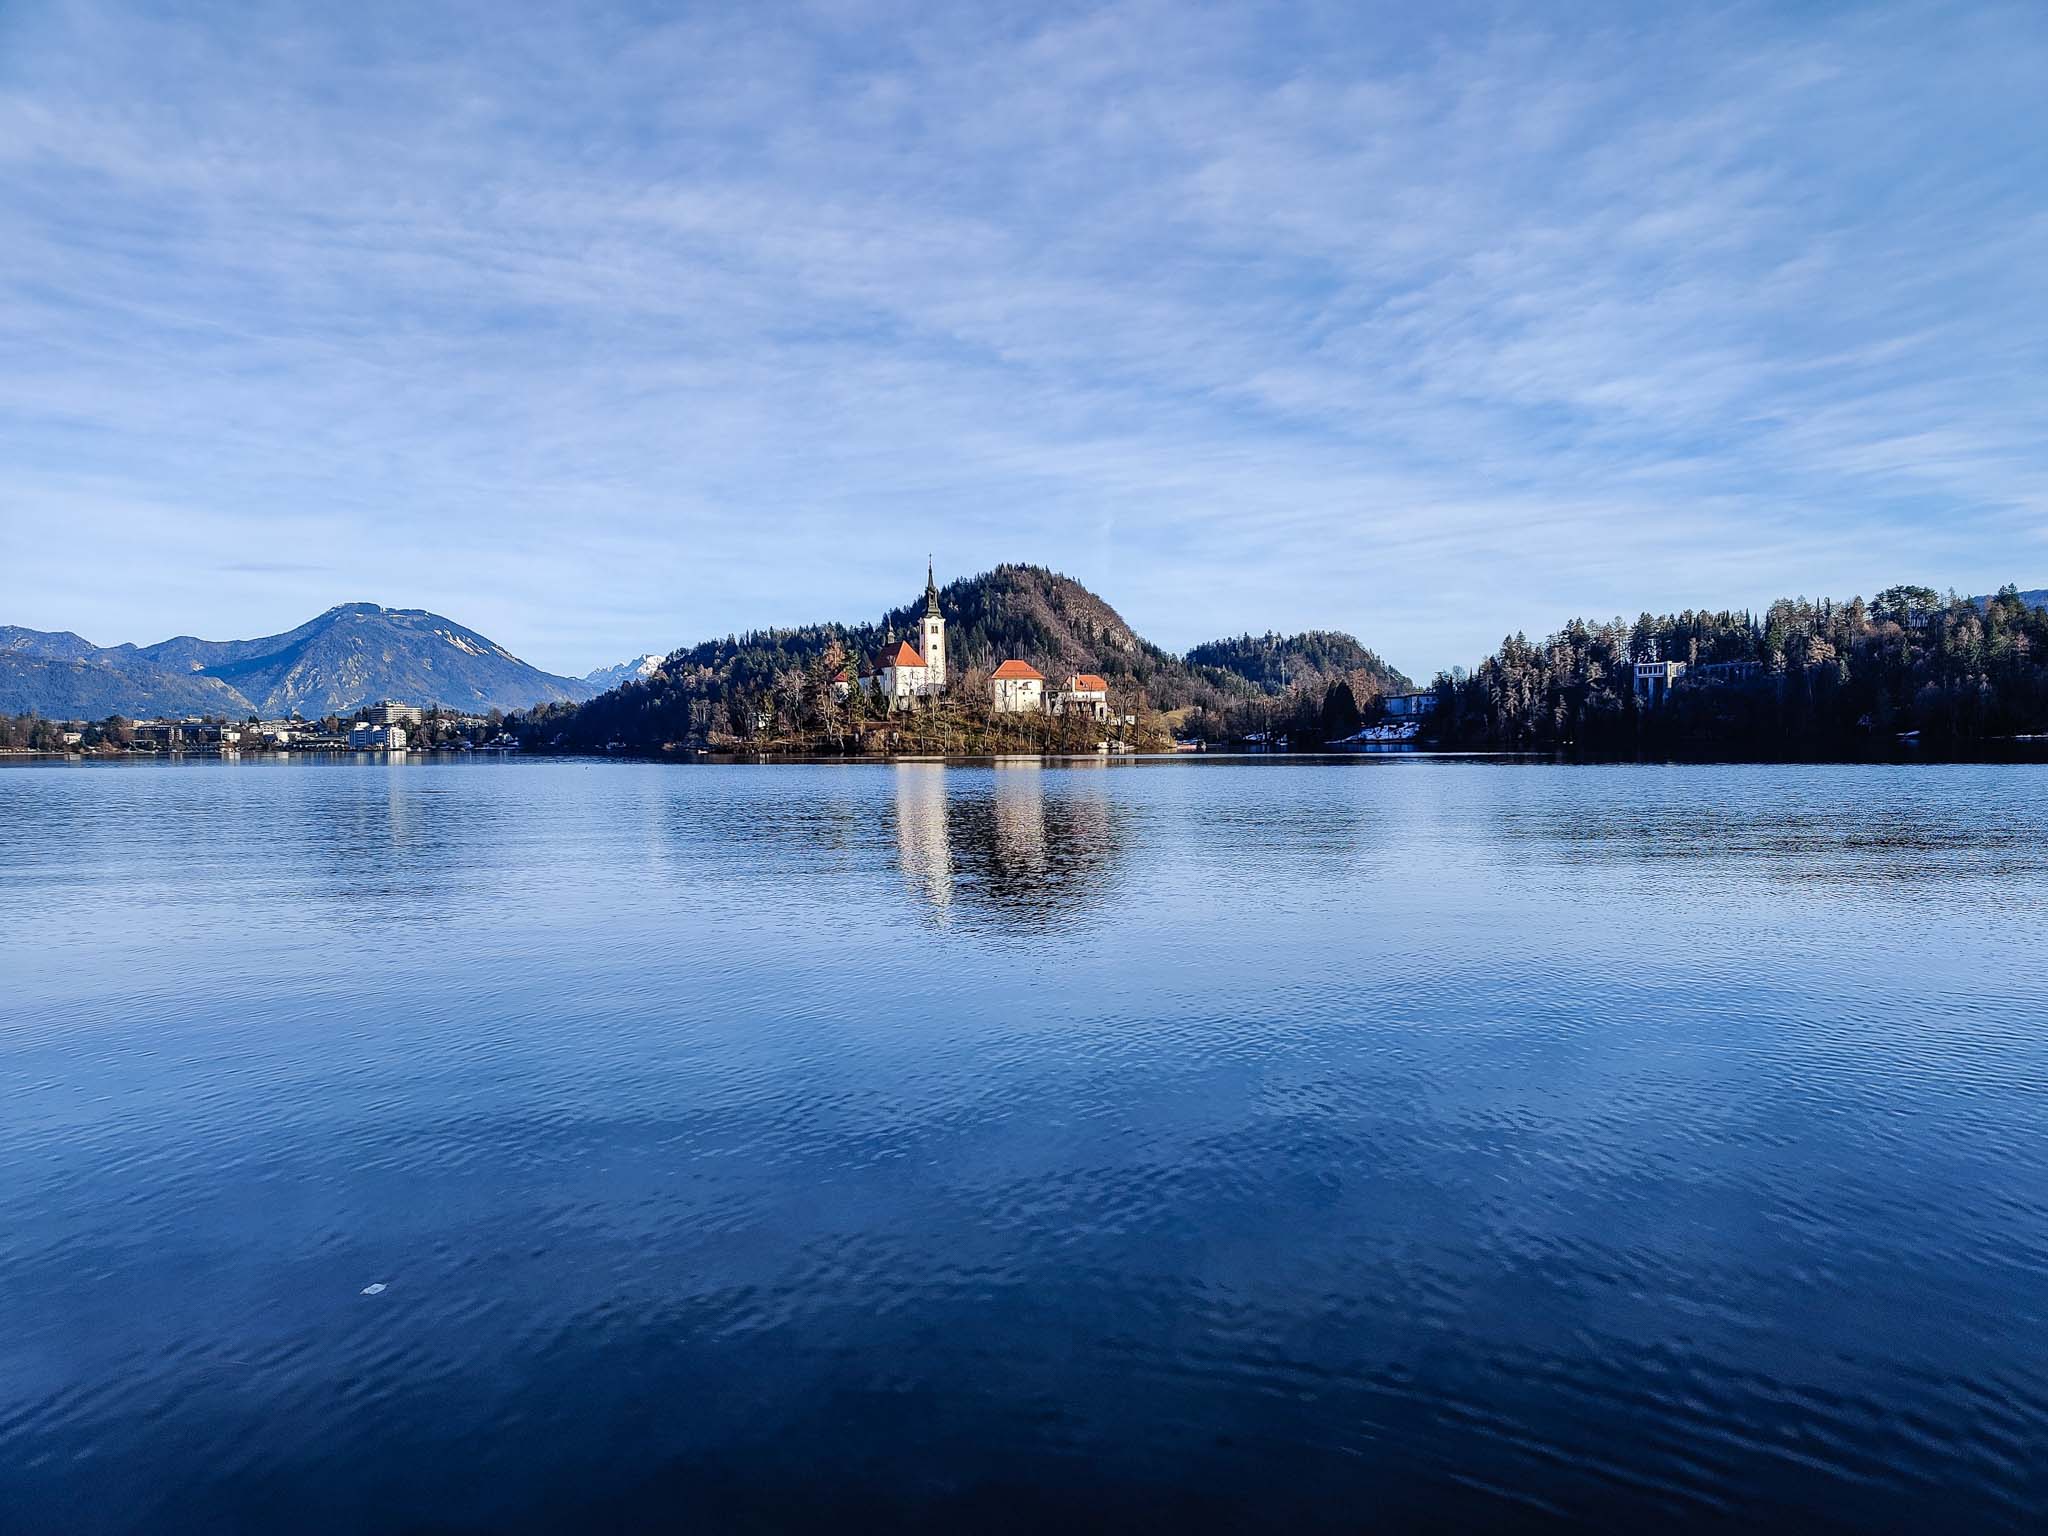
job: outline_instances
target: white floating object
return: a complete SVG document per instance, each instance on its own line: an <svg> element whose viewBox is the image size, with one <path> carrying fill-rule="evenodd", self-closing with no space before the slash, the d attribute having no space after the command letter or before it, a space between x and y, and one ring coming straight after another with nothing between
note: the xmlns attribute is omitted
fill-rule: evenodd
<svg viewBox="0 0 2048 1536"><path fill-rule="evenodd" d="M360 1294L367 1296L374 1296L382 1293L388 1288L384 1282L377 1282L364 1287Z"/></svg>

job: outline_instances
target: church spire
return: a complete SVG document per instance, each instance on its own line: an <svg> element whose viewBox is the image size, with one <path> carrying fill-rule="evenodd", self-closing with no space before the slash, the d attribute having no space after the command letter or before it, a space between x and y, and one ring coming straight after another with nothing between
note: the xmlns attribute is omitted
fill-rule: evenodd
<svg viewBox="0 0 2048 1536"><path fill-rule="evenodd" d="M939 594L936 586L931 557L928 555L928 577L926 593L926 614L930 616L939 616Z"/></svg>

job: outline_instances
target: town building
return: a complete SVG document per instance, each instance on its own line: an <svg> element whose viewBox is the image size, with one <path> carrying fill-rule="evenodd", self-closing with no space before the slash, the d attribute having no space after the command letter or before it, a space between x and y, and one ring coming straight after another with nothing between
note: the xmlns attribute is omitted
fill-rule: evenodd
<svg viewBox="0 0 2048 1536"><path fill-rule="evenodd" d="M369 723L376 726L409 725L418 726L422 719L422 710L420 706L406 704L390 700L385 700L368 707L367 712Z"/></svg>
<svg viewBox="0 0 2048 1536"><path fill-rule="evenodd" d="M1633 684L1636 697L1646 705L1653 707L1663 702L1687 670L1685 662L1652 660L1635 662Z"/></svg>
<svg viewBox="0 0 2048 1536"><path fill-rule="evenodd" d="M407 751L406 729L400 724L378 725L360 721L351 728L348 739L349 745L353 750L394 751Z"/></svg>
<svg viewBox="0 0 2048 1536"><path fill-rule="evenodd" d="M1022 660L1008 659L991 673L992 706L997 713L1022 714L1043 712L1045 704L1045 677L1039 672Z"/></svg>
<svg viewBox="0 0 2048 1536"><path fill-rule="evenodd" d="M152 747L167 751L183 749L186 729L183 722L152 721L148 722L135 722L131 727L131 739L136 747Z"/></svg>
<svg viewBox="0 0 2048 1536"><path fill-rule="evenodd" d="M1109 715L1108 696L1108 685L1105 679L1095 674L1077 674L1069 677L1055 698L1053 709L1055 714L1082 713L1098 720L1105 720Z"/></svg>
<svg viewBox="0 0 2048 1536"><path fill-rule="evenodd" d="M1432 690L1427 690L1386 696L1383 701L1387 716L1399 720L1413 720L1432 713L1437 709L1438 695Z"/></svg>

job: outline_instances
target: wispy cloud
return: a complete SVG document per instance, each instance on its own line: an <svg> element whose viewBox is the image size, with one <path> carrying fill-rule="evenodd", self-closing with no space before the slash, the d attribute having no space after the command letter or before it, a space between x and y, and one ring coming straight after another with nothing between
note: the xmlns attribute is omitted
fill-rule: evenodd
<svg viewBox="0 0 2048 1536"><path fill-rule="evenodd" d="M231 26L176 12L86 3L9 9L0 35L0 554L14 573L9 619L111 638L294 621L329 602L359 597L444 610L565 671L752 623L871 613L903 597L927 548L950 570L1041 559L1093 583L1167 644L1267 624L1344 626L1419 673L1577 612L1759 601L1782 590L1845 591L1909 577L1968 586L2040 577L2048 404L2048 17L2036 7L1903 7L1828 17L1754 6L1660 18L1639 9L1195 8L1149 4L997 10L850 4L706 11L306 8Z"/></svg>

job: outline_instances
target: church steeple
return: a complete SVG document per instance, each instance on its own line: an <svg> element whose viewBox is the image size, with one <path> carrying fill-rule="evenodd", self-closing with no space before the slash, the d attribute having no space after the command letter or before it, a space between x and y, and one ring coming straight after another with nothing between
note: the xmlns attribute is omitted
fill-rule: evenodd
<svg viewBox="0 0 2048 1536"><path fill-rule="evenodd" d="M948 673L945 631L946 624L939 607L939 596L932 564L928 557L928 565L925 612L917 624L918 643L927 667L928 682L932 693L943 693Z"/></svg>

